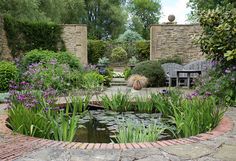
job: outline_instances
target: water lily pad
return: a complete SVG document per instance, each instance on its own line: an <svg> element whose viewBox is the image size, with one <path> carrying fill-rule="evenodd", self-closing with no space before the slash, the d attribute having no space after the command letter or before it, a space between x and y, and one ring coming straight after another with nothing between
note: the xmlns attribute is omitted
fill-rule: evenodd
<svg viewBox="0 0 236 161"><path fill-rule="evenodd" d="M108 115L117 115L118 113L119 112L110 111L106 111L105 114Z"/></svg>

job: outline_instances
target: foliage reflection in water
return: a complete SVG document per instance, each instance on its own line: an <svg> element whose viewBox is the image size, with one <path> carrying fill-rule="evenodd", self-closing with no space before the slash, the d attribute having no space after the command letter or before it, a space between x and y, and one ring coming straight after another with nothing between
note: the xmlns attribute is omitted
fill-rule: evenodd
<svg viewBox="0 0 236 161"><path fill-rule="evenodd" d="M109 143L113 142L115 143L117 142L116 135L118 132L120 127L126 126L126 123L132 121L143 126L144 127L148 127L155 124L158 126L164 125L160 122L161 113L146 114L148 113L121 112L117 112L101 110L90 110L89 113L80 119L80 125L76 134L74 141L80 142L95 143ZM165 139L170 137L166 135L162 135L159 139Z"/></svg>

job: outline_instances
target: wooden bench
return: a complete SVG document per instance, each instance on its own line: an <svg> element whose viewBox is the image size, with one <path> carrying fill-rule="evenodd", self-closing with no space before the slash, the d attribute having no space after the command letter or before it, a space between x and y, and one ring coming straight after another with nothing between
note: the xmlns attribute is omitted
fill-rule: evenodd
<svg viewBox="0 0 236 161"><path fill-rule="evenodd" d="M174 81L175 79L175 84L176 86L181 85L188 85L189 81L187 81L189 76L191 79L198 77L200 72L203 75L205 75L208 69L212 67L208 64L211 64L207 61L203 60L198 60L200 61L194 61L189 63L185 65L184 66L179 64L173 63L168 63L162 64L162 68L164 69L166 77L166 85L171 86L172 86L173 79ZM178 71L190 71L188 72L180 72L178 75L179 76L177 81L177 70ZM197 71L195 72L190 72L192 71ZM190 84L189 85L190 87Z"/></svg>

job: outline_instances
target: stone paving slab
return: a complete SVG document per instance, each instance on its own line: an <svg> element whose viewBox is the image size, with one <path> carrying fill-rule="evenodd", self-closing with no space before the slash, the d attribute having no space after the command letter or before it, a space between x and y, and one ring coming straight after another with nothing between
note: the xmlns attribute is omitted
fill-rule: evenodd
<svg viewBox="0 0 236 161"><path fill-rule="evenodd" d="M201 144L197 143L194 144L178 145L169 146L161 148L166 152L173 155L177 156L184 159L194 159L202 157L210 154L214 152L214 149L206 145Z"/></svg>
<svg viewBox="0 0 236 161"><path fill-rule="evenodd" d="M230 145L224 144L226 145L222 145L221 149L220 147L219 149L213 156L214 158L221 159L223 161L235 161L236 159L236 146L234 145Z"/></svg>

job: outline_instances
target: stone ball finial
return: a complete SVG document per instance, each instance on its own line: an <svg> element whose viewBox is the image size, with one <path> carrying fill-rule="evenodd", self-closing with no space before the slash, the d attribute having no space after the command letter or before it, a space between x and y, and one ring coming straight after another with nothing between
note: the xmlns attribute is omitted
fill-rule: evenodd
<svg viewBox="0 0 236 161"><path fill-rule="evenodd" d="M173 15L169 15L168 18L169 21L172 22L175 20L175 16Z"/></svg>

